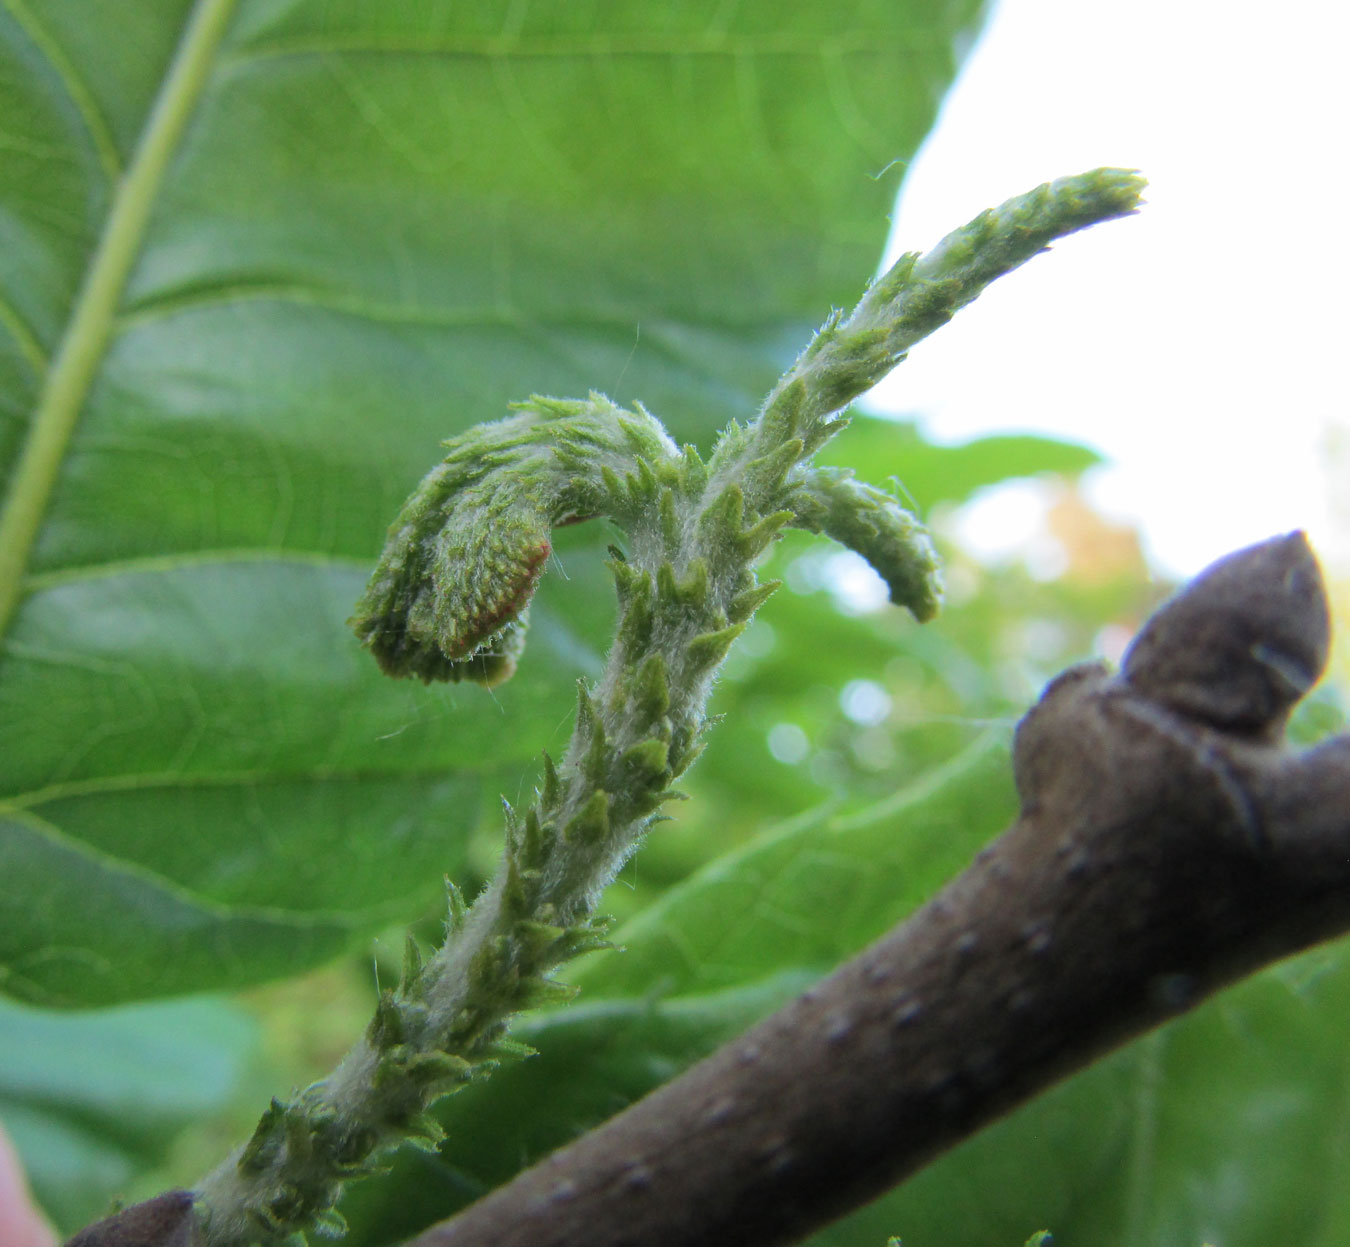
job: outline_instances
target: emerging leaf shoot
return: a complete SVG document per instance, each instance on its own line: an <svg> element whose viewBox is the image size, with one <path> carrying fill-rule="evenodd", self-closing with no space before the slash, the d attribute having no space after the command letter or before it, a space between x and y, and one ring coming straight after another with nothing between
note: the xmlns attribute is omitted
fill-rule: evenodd
<svg viewBox="0 0 1350 1247"><path fill-rule="evenodd" d="M1066 233L1135 210L1143 182L1130 171L1100 170L1044 186L972 221L925 256L906 256L869 289L851 315L830 317L749 424L728 427L706 461L691 447L678 449L651 413L624 410L597 393L579 401L534 397L502 421L478 426L446 443L447 454L405 503L351 624L388 674L431 680L498 682L512 673L523 643L528 604L550 555L553 526L605 515L626 535L611 564L620 606L616 636L599 682L580 689L574 734L560 765L546 758L539 793L527 810L506 809L506 845L499 874L467 911L452 888L445 944L429 956L410 947L402 983L384 994L367 1032L330 1077L264 1113L251 1139L198 1186L198 1203L208 1247L273 1247L304 1228L340 1231L335 1205L342 1182L372 1168L381 1149L408 1138L433 1147L438 1134L429 1105L514 1054L504 1033L513 1013L572 994L550 976L563 962L604 944L604 927L592 916L600 893L631 854L706 741L708 696L722 659L776 585L760 583L754 565L786 525L826 534L867 558L888 583L892 599L926 621L942 596L935 553L921 525L894 497L843 470L814 467L813 455L847 423L841 411L988 284Z"/></svg>

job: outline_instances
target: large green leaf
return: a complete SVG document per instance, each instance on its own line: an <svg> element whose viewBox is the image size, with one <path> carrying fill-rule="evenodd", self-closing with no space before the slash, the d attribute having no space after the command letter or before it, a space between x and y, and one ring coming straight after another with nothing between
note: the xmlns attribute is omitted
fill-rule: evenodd
<svg viewBox="0 0 1350 1247"><path fill-rule="evenodd" d="M9 0L0 10L0 481L0 985L44 1002L90 1003L243 982L312 965L397 913L417 912L479 815L479 778L559 737L576 675L593 668L607 607L578 556L574 581L548 576L522 673L499 692L395 687L357 654L342 622L396 507L447 436L533 391L640 397L693 440L746 413L829 307L851 301L877 260L898 165L917 148L979 15L980 0L858 0L842 8L791 0L444 5L417 0L133 0Z"/></svg>

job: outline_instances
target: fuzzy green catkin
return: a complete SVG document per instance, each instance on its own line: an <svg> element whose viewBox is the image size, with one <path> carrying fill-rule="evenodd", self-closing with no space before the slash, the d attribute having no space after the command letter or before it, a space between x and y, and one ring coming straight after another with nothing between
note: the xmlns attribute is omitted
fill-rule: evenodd
<svg viewBox="0 0 1350 1247"><path fill-rule="evenodd" d="M463 432L404 505L351 622L357 635L389 675L494 683L512 674L523 646L529 603L548 560L553 526L604 515L622 530L627 548L610 547L620 611L616 637L599 682L580 686L573 737L560 764L545 756L537 798L523 811L505 807L506 843L499 873L469 908L448 883L445 943L428 955L410 939L399 986L383 993L367 1031L328 1078L265 1111L251 1137L195 1188L205 1247L276 1247L303 1230L338 1236L344 1223L335 1206L343 1182L375 1169L380 1152L403 1140L434 1149L442 1132L427 1110L438 1098L528 1052L504 1034L513 1013L572 996L551 974L572 957L606 945L604 922L592 916L598 897L676 792L670 785L696 760L708 737L707 701L718 665L777 583L760 583L753 566L787 524L824 534L859 552L884 576L894 600L925 620L937 609L941 590L935 553L919 523L896 499L845 470L814 467L810 458L847 423L841 410L988 283L1064 234L1136 209L1142 180L1121 170L1101 170L1041 187L955 231L924 258L906 257L870 288L849 317L832 316L769 396L753 423L728 427L707 462L691 447L679 449L648 411L625 411L597 393L582 401L535 397L507 418Z"/></svg>

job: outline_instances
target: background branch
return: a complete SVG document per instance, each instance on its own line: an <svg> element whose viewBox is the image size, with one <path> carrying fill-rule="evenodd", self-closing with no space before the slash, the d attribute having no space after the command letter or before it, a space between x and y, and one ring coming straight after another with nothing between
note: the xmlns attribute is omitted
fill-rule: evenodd
<svg viewBox="0 0 1350 1247"><path fill-rule="evenodd" d="M768 1244L790 1242L866 1201L1003 1113L1105 1051L1178 1014L1250 971L1350 928L1350 736L1296 755L1280 743L1288 712L1322 672L1329 640L1321 576L1301 533L1240 551L1214 566L1149 621L1115 677L1099 665L1072 668L1054 681L1018 729L1013 761L1023 809L1017 822L927 906L802 997L630 1109L412 1243L411 1247L661 1244Z"/></svg>

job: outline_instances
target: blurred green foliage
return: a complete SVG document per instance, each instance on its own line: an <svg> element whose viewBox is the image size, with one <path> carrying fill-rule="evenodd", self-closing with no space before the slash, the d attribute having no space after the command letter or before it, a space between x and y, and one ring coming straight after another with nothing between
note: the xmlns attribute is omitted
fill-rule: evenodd
<svg viewBox="0 0 1350 1247"><path fill-rule="evenodd" d="M262 1095L259 1022L244 1009L221 1000L199 998L183 1001L146 1003L80 1014L61 1014L0 1000L0 1118L23 1158L36 1196L60 1225L70 1229L105 1215L111 1195L139 1191L171 1162L174 1145L188 1130L212 1123L217 1147L230 1141L217 1133L244 1091Z"/></svg>

